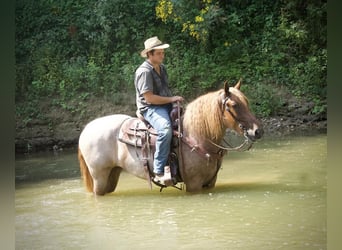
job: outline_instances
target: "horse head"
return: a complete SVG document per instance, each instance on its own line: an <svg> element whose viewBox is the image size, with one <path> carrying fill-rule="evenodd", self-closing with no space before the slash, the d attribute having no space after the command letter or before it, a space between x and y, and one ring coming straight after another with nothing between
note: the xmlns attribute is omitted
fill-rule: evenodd
<svg viewBox="0 0 342 250"><path fill-rule="evenodd" d="M250 110L248 100L244 94L240 91L241 83L241 78L234 87L230 87L225 80L223 93L221 94L222 100L222 111L224 123L226 127L234 130L240 134L247 136L250 140L254 141L261 138L264 132L261 123L254 115Z"/></svg>

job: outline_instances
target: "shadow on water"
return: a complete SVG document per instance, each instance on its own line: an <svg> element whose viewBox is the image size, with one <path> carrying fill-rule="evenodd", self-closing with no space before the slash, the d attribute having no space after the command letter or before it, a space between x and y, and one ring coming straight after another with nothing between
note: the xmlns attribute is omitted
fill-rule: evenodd
<svg viewBox="0 0 342 250"><path fill-rule="evenodd" d="M75 178L80 177L80 172L77 158L74 151L67 151L65 152L57 153L49 152L45 152L29 155L16 156L15 167L15 179L16 187L20 187L20 184L29 184L36 183L48 180L58 179L62 179Z"/></svg>
<svg viewBox="0 0 342 250"><path fill-rule="evenodd" d="M234 192L259 191L310 191L313 189L322 188L316 185L307 185L280 183L255 182L251 182L245 181L247 182L229 183L219 184L213 189L209 192L216 193Z"/></svg>
<svg viewBox="0 0 342 250"><path fill-rule="evenodd" d="M312 191L313 189L317 190L321 189L323 191L325 189L317 185L311 185L291 184L278 182L270 183L272 182L252 181L241 181L237 182L223 183L218 183L215 188L210 189L206 189L198 192L194 192L190 193L185 191L185 185L183 190L179 190L172 187L165 188L160 192L159 188L154 185L151 191L147 186L131 188L120 189L120 185L117 191L107 194L102 197L108 197L108 196L120 198L127 197L152 197L150 198L161 197L165 198L168 197L181 197L190 196L219 194L230 193L237 193L242 192L246 193L251 192L267 192L271 191L278 192L291 192Z"/></svg>

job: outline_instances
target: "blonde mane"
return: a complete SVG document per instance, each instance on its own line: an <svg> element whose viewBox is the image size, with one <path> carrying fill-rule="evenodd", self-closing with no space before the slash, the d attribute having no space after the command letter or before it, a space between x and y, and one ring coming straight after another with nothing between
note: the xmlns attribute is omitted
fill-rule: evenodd
<svg viewBox="0 0 342 250"><path fill-rule="evenodd" d="M207 138L216 141L222 139L224 131L222 113L221 106L222 99L221 95L223 92L223 90L217 90L219 91L209 93L199 97L187 105L185 113L184 112L183 128L187 135L196 138Z"/></svg>

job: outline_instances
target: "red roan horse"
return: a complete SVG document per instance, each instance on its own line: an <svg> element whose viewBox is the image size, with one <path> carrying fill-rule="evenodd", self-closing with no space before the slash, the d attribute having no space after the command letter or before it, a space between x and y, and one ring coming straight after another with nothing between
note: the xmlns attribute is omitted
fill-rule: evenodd
<svg viewBox="0 0 342 250"><path fill-rule="evenodd" d="M206 188L214 188L224 153L230 148L221 146L227 129L235 130L239 134L245 137L244 145L236 148L250 147L255 140L262 137L263 131L261 124L250 111L248 101L244 94L240 90L240 81L233 87L229 87L226 81L223 89L203 95L188 104L181 118L178 131L174 137L172 150L175 160L169 162L173 165L178 165L177 169L172 169L174 180L185 183L186 192L196 192ZM139 119L120 114L116 114L95 119L86 125L80 136L78 155L81 172L85 185L89 191L101 195L115 191L121 171L124 170L140 178L146 179L150 183L152 176L151 170L153 159L155 135L147 129L145 123Z"/></svg>

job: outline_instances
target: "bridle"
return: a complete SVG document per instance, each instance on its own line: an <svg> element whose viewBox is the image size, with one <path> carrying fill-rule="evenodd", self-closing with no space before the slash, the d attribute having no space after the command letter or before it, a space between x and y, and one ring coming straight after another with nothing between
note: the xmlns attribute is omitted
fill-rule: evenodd
<svg viewBox="0 0 342 250"><path fill-rule="evenodd" d="M222 116L226 110L231 116L239 125L238 125L243 131L243 135L245 139L243 143L241 145L234 147L228 143L225 139L223 139L224 143L228 146L222 146L215 143L209 139L208 140L211 144L223 150L230 151L245 151L250 149L253 143L253 141L248 137L248 133L246 127L242 124L241 120L238 119L230 109L227 104L227 103L230 99L229 95L228 97L225 97L222 101ZM244 147L247 146L247 148Z"/></svg>

